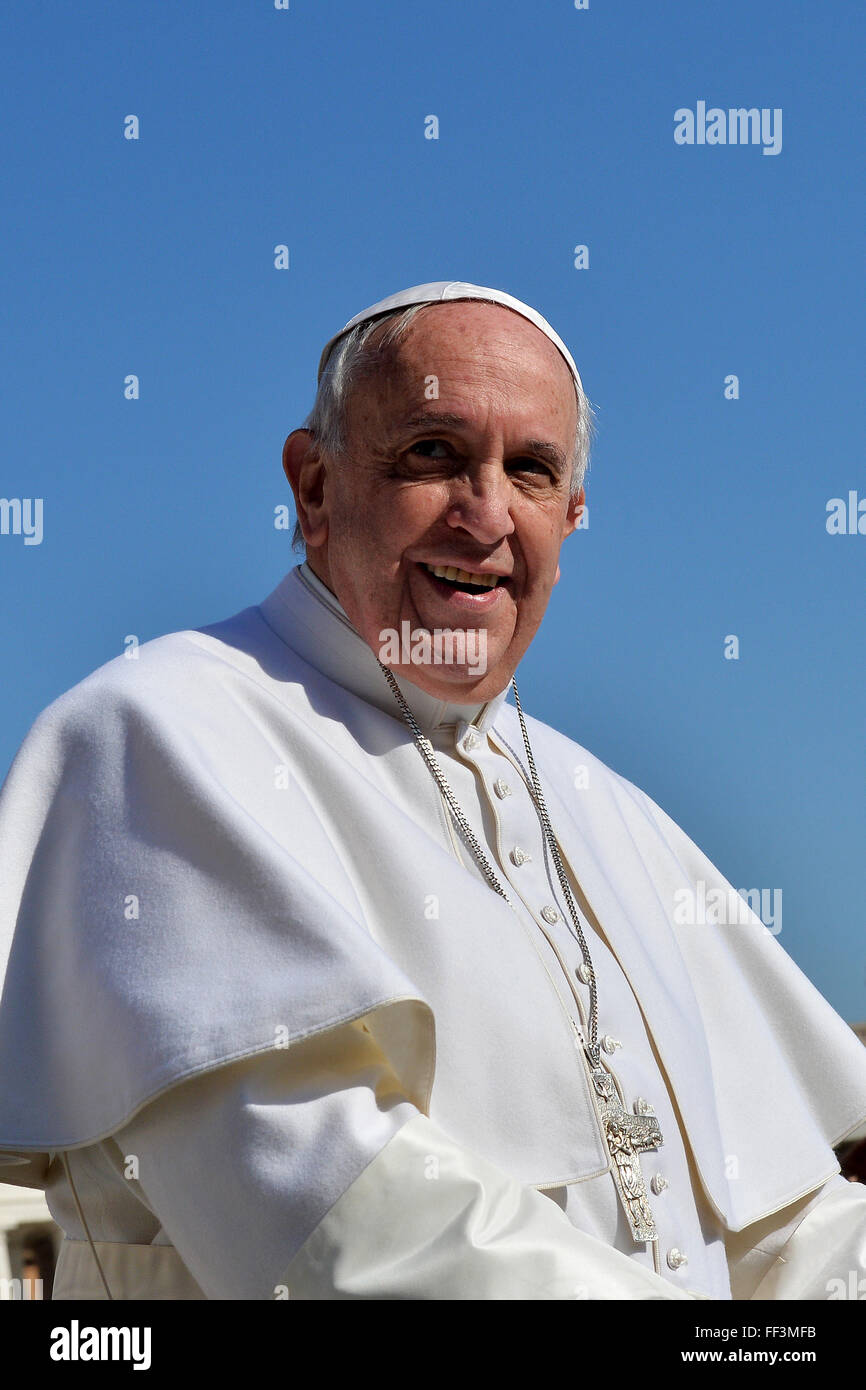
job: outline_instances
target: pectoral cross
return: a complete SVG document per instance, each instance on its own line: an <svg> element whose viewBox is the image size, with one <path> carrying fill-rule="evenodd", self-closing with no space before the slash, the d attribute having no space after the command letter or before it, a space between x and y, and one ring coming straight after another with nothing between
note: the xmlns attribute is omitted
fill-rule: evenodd
<svg viewBox="0 0 866 1390"><path fill-rule="evenodd" d="M599 1099L597 1103L607 1146L613 1163L612 1174L635 1242L647 1242L657 1238L657 1232L640 1165L639 1154L659 1148L663 1142L660 1126L654 1115L644 1112L633 1114L627 1112L619 1099L613 1077L602 1068L590 1065L591 1078Z"/></svg>

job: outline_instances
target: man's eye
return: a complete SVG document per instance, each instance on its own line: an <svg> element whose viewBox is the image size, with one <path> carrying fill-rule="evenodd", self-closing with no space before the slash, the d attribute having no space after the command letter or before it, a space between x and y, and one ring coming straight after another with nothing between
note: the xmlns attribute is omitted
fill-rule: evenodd
<svg viewBox="0 0 866 1390"><path fill-rule="evenodd" d="M511 473L540 475L550 481L555 481L555 475L547 463L537 458L528 457L507 460L505 466L507 472ZM432 438L419 440L408 449L408 454L416 454L435 461L452 457L454 452L445 440Z"/></svg>
<svg viewBox="0 0 866 1390"><path fill-rule="evenodd" d="M549 466L541 460L530 457L508 461L508 470L521 473L528 472L534 472L543 474L553 481L554 475Z"/></svg>
<svg viewBox="0 0 866 1390"><path fill-rule="evenodd" d="M439 439L429 439L425 440L421 440L411 446L409 453L418 453L425 457L446 457L448 452L446 443ZM445 452L441 454L435 455L428 451L437 447Z"/></svg>

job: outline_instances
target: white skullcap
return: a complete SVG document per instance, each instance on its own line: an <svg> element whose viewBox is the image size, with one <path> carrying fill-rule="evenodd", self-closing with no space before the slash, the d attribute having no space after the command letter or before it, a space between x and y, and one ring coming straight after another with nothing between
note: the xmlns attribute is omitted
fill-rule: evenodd
<svg viewBox="0 0 866 1390"><path fill-rule="evenodd" d="M356 326L392 311L418 304L435 303L471 299L481 299L502 305L520 314L538 328L554 343L569 367L577 388L582 391L582 383L574 360L563 342L544 317L531 307L503 291L459 281L441 281L414 286L396 293L367 308L348 321L341 330L328 341L321 355L318 372L319 381L332 348L343 335Z"/></svg>

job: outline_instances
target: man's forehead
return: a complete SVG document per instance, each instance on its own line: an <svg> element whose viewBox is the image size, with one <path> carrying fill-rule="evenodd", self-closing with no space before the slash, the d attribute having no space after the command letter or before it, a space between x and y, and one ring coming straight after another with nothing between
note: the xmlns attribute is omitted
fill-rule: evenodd
<svg viewBox="0 0 866 1390"><path fill-rule="evenodd" d="M481 435L492 422L502 425L513 435L530 437L550 429L556 420L566 434L574 430L579 406L571 378L554 348L530 325L501 307L462 303L434 308L411 322L404 337L390 344L386 359L377 361L376 368L354 381L348 405L353 420L359 409L369 424L373 417L390 438L425 427ZM419 380L427 387L435 381L435 395L419 403ZM507 350L511 333L518 339L514 357Z"/></svg>
<svg viewBox="0 0 866 1390"><path fill-rule="evenodd" d="M415 305L441 304L459 301L480 301L500 305L511 310L536 327L552 342L564 360L578 391L582 391L581 380L573 358L562 340L543 316L534 308L504 291L457 281L441 281L414 286L391 295L357 314L336 334L327 343L321 354L318 376L321 378L332 349L345 334L358 325Z"/></svg>
<svg viewBox="0 0 866 1390"><path fill-rule="evenodd" d="M387 358L354 382L348 405L350 417L357 424L359 410L368 428L375 417L376 426L391 443L420 429L453 431L468 436L483 436L491 425L504 427L512 439L546 454L561 467L567 453L549 435L551 429L572 437L577 421L578 403L572 379L556 349L532 325L503 306L463 301L449 304L423 306L424 312L411 321L403 338L389 345ZM419 373L426 383L435 382L435 397L422 407L418 398ZM507 349L516 337L518 349L513 358ZM383 335L375 330L370 340L373 344ZM475 372L476 361L481 363L482 377Z"/></svg>
<svg viewBox="0 0 866 1390"><path fill-rule="evenodd" d="M419 306L421 311L406 327L398 340L390 343L393 362L430 363L430 371L445 370L452 361L456 369L474 358L490 357L495 363L500 360L505 364L514 360L508 348L515 347L518 360L548 377L552 374L565 384L573 380L565 362L552 344L535 326L505 306L477 301L459 301L450 303ZM371 335L369 342L374 345L386 338L389 324L387 319Z"/></svg>

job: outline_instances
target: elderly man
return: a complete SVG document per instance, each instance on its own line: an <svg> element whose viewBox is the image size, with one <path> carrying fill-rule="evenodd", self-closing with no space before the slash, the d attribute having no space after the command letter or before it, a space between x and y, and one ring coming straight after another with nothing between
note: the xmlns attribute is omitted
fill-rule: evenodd
<svg viewBox="0 0 866 1390"><path fill-rule="evenodd" d="M101 668L37 719L12 769L0 805L4 879L0 920L11 941L0 1022L3 1069L0 1127L6 1180L41 1186L64 1233L55 1298L630 1299L828 1298L829 1281L864 1267L866 1196L839 1176L832 1147L866 1114L866 1070L859 1042L747 909L729 924L688 925L677 906L690 894L733 894L712 864L648 797L566 738L523 714L512 676L539 626L559 572L560 547L580 522L591 419L576 364L540 314L504 293L456 281L412 287L359 314L324 349L315 409L283 451L307 556L262 604L208 629L171 634Z"/></svg>

